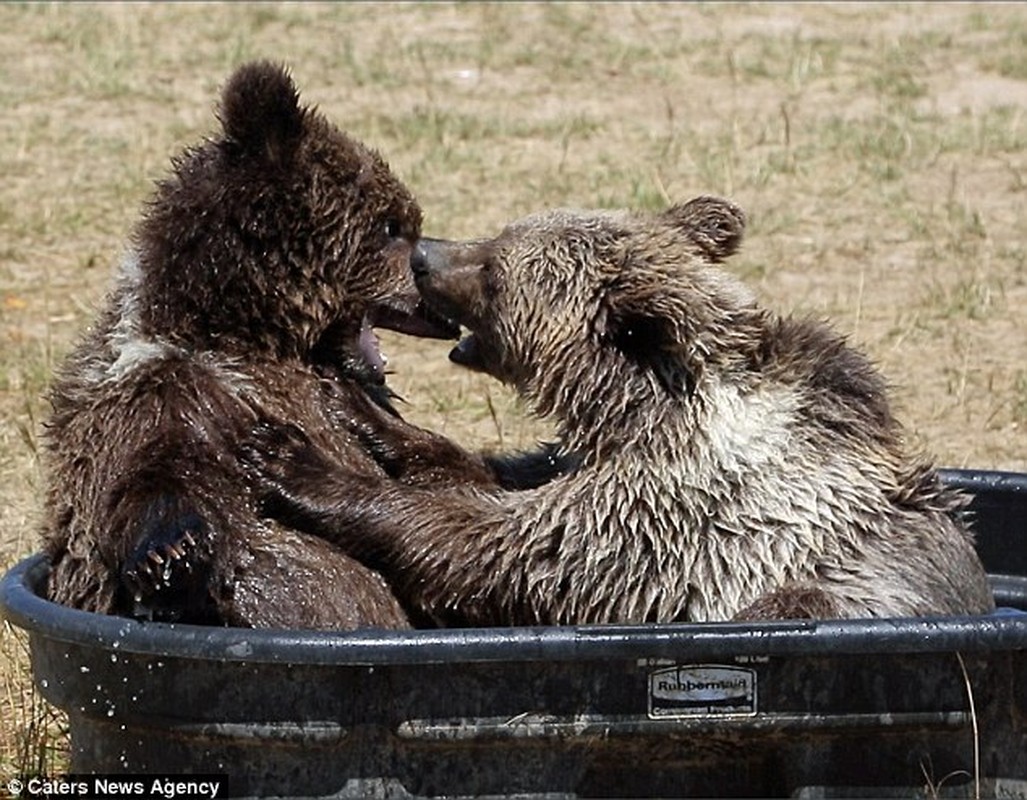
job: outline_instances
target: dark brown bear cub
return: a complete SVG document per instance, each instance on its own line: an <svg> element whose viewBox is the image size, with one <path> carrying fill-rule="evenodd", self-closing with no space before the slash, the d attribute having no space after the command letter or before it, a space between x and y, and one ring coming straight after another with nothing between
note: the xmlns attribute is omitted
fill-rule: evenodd
<svg viewBox="0 0 1027 800"><path fill-rule="evenodd" d="M52 562L50 597L81 609L160 619L256 626L350 628L362 625L407 626L406 615L381 576L322 540L261 517L251 481L238 450L254 428L290 421L340 463L359 474L433 482L453 467L462 480L491 480L492 473L447 441L402 423L391 406L373 324L425 335L445 333L421 317L408 259L422 221L417 203L377 154L345 135L314 110L301 106L293 82L281 67L263 62L243 66L229 79L221 99L219 135L182 154L149 203L117 281L95 326L68 358L56 379L46 437L49 484L45 545ZM390 429L393 442L387 448L377 432Z"/></svg>
<svg viewBox="0 0 1027 800"><path fill-rule="evenodd" d="M360 554L373 553L401 596L437 619L456 624L630 623L796 617L867 617L980 613L993 608L988 583L968 532L953 514L961 499L942 486L928 461L908 452L885 395L885 384L866 358L820 323L780 317L760 307L746 287L715 265L736 251L744 230L744 214L728 201L703 196L660 213L549 211L513 223L495 239L458 243L422 240L413 261L419 287L428 302L472 331L451 356L513 385L537 413L555 417L569 473L539 488L515 493L456 487L430 493L377 480L329 473L315 444L296 435L265 468L271 500L300 523Z"/></svg>

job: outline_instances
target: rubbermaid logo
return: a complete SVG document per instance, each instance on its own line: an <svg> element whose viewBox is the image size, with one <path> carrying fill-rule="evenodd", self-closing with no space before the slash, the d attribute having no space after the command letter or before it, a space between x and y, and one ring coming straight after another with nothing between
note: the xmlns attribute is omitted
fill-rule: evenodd
<svg viewBox="0 0 1027 800"><path fill-rule="evenodd" d="M686 665L657 670L651 673L649 679L649 717L654 718L676 718L724 715L755 715L757 710L756 685L756 670L738 667L714 665Z"/></svg>

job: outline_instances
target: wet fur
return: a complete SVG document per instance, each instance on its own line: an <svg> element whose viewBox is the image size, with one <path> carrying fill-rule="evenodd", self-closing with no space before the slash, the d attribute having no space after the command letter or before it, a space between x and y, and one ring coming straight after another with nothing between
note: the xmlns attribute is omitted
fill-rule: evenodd
<svg viewBox="0 0 1027 800"><path fill-rule="evenodd" d="M262 464L270 503L295 522L376 563L406 601L442 623L465 625L698 621L792 617L874 617L987 612L993 604L969 531L956 517L963 498L943 487L928 460L908 450L901 427L890 412L885 383L867 359L821 322L781 317L760 307L747 289L716 265L738 248L744 228L744 214L725 200L703 197L659 213L552 211L519 220L494 239L457 243L422 240L413 262L423 296L474 333L452 357L514 385L536 412L556 418L567 474L539 488L511 493L473 487L449 487L429 492L349 475L297 432L277 431L256 450L276 452L275 462Z"/></svg>
<svg viewBox="0 0 1027 800"><path fill-rule="evenodd" d="M302 106L286 70L264 62L241 67L225 86L220 109L222 132L179 157L149 203L105 308L55 377L45 440L49 481L44 541L52 563L50 598L81 609L153 619L234 625L347 629L362 626L407 627L409 616L380 575L329 543L263 515L240 448L257 427L289 423L357 475L431 485L448 480L494 483L494 473L481 459L398 418L382 378L360 353L363 318L390 304L406 311L417 298L407 260L421 225L418 205L377 154L343 134L315 111Z"/></svg>

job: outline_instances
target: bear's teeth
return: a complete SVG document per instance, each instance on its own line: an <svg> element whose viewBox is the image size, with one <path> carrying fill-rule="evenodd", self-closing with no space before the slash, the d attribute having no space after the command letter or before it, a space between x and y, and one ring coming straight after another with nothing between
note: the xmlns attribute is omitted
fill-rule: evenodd
<svg viewBox="0 0 1027 800"><path fill-rule="evenodd" d="M379 341L372 328L369 320L365 317L362 323L359 338L359 346L361 354L366 362L376 374L381 375L385 366L385 362L379 346Z"/></svg>

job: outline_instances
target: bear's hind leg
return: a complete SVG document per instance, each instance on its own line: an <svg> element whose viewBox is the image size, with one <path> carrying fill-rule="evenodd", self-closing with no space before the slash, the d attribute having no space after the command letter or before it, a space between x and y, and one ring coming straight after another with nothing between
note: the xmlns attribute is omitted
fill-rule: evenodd
<svg viewBox="0 0 1027 800"><path fill-rule="evenodd" d="M322 539L297 532L271 520L263 520L244 536L233 556L227 596L222 605L226 624L243 627L336 630L350 630L366 627L397 629L411 628L410 621L386 582L380 575Z"/></svg>
<svg viewBox="0 0 1027 800"><path fill-rule="evenodd" d="M793 619L829 619L843 616L837 600L819 586L805 584L789 584L763 595L733 616L731 621L763 621Z"/></svg>
<svg viewBox="0 0 1027 800"><path fill-rule="evenodd" d="M150 501L141 514L140 531L122 567L120 576L122 592L125 596L121 604L133 617L154 620L173 621L183 619L193 622L205 621L214 614L208 591L211 572L211 532L203 517L183 498L163 492Z"/></svg>

